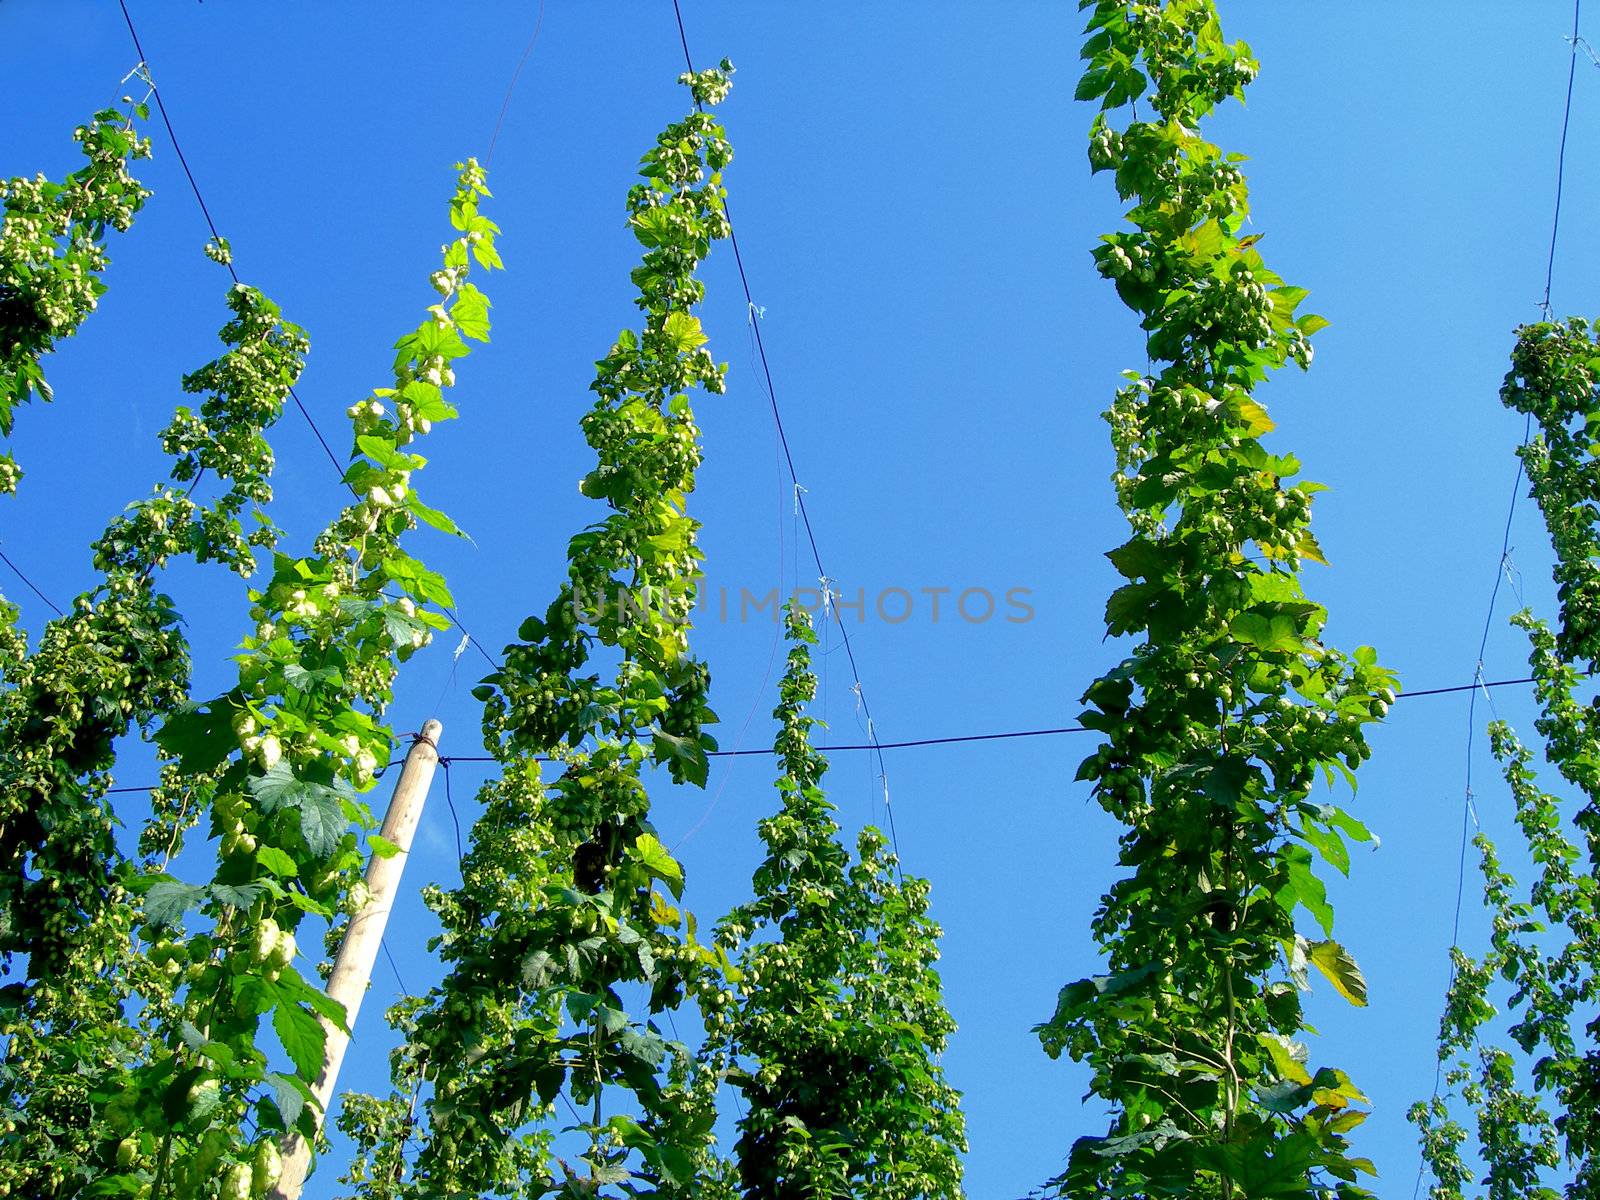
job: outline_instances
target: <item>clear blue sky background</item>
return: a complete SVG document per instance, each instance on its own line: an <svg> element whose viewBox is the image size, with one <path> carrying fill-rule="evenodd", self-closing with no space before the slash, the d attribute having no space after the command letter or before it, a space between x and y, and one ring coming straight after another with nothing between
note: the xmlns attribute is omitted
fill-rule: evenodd
<svg viewBox="0 0 1600 1200"><path fill-rule="evenodd" d="M740 72L723 114L738 155L727 180L792 445L827 565L847 593L902 587L918 595L912 620L852 626L868 697L885 740L1073 724L1082 687L1122 652L1102 639L1101 608L1115 576L1101 555L1123 539L1102 412L1123 368L1143 364L1135 322L1093 270L1088 252L1120 213L1109 182L1089 177L1083 146L1090 110L1072 102L1080 23L1070 3L733 4L686 0L698 60L731 56ZM1565 1L1287 4L1233 0L1222 5L1229 34L1251 41L1265 68L1247 109L1229 108L1211 137L1247 155L1264 255L1331 320L1310 375L1286 374L1263 391L1280 428L1272 439L1333 490L1318 500L1317 530L1333 564L1308 578L1338 645L1374 644L1413 689L1469 682L1501 538L1521 423L1496 400L1514 325L1536 317L1550 222L1571 9ZM425 307L455 160L484 151L537 8L534 3L332 5L138 0L132 7L179 134L243 278L267 290L314 339L300 394L342 452L345 406L387 381L391 345ZM491 181L508 272L483 282L495 302L495 342L460 366L462 420L438 431L421 491L474 534L476 548L428 532L420 548L451 579L467 624L493 650L553 594L567 536L596 513L574 488L590 461L577 430L595 360L632 316L622 198L640 152L685 106L671 5L551 2L498 143ZM890 781L906 868L934 880L949 1003L961 1026L945 1064L967 1099L972 1196L1015 1197L1058 1169L1073 1138L1104 1126L1077 1067L1047 1061L1030 1034L1062 983L1096 969L1087 923L1113 870L1116 829L1071 776L1091 743L1081 735L888 752ZM89 583L88 540L165 471L154 436L179 400L178 377L213 356L227 279L199 253L206 230L159 129L148 210L112 247L111 291L81 337L49 363L58 401L22 412L15 442L28 479L0 511L4 548L60 603ZM1386 1194L1408 1191L1417 1160L1404 1108L1428 1091L1455 890L1466 737L1466 697L1403 699L1380 731L1355 808L1385 839L1334 891L1343 938L1364 965L1374 1001L1360 1012L1319 990L1317 1058L1346 1067L1376 1103L1359 1143L1382 1167ZM793 519L730 252L720 246L706 270L711 348L732 363L730 394L699 401L707 458L694 501L713 588L793 585ZM116 94L135 57L113 3L0 0L0 173L61 172L75 165L71 127ZM774 803L768 762L719 762L708 793L661 791L656 818L688 866L693 904L710 918L744 895L758 852L753 823ZM1593 311L1600 229L1593 220L1600 77L1580 59L1555 297L1557 311ZM699 627L728 747L769 741L774 626L758 618ZM400 729L440 716L448 754L479 752L472 686L483 664L443 639L406 669L392 717ZM202 694L227 685L229 649L246 628L242 588L214 572L176 570L169 584L190 621ZM331 469L298 415L278 428L280 517L302 548L341 500ZM1032 589L1033 621L931 619L922 587ZM381 1092L389 1037L379 1018L397 983L380 965L346 1082ZM424 946L432 922L412 887L389 938L408 985L420 991L437 977ZM450 819L439 788L424 820L407 883L456 879ZM865 755L837 755L831 791L848 823L882 818L882 795ZM1529 601L1548 598L1548 552L1529 504L1511 538ZM860 741L848 670L832 653L820 702L839 741ZM1485 664L1490 679L1524 673L1503 603ZM1506 801L1479 739L1478 805L1489 828L1506 829ZM480 773L460 763L451 788L465 819ZM1526 698L1509 688L1495 702L1527 727ZM8 577L34 629L47 611ZM1480 943L1484 923L1469 903L1465 936ZM333 1195L330 1170L307 1195ZM142 783L138 753L121 782Z"/></svg>

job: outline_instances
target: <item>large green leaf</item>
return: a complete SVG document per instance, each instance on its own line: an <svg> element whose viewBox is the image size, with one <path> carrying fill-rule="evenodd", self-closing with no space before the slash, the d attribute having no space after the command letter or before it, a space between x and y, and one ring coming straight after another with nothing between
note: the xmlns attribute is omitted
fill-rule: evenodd
<svg viewBox="0 0 1600 1200"><path fill-rule="evenodd" d="M177 925L188 911L198 905L207 893L207 888L172 880L162 880L149 887L144 896L143 911L145 918L154 925L165 926Z"/></svg>
<svg viewBox="0 0 1600 1200"><path fill-rule="evenodd" d="M274 1072L267 1074L265 1081L271 1089L271 1097L285 1128L294 1128L301 1114L312 1100L312 1094L304 1081L296 1077Z"/></svg>
<svg viewBox="0 0 1600 1200"><path fill-rule="evenodd" d="M454 303L450 310L450 315L463 336L485 342L489 341L491 325L488 314L490 302L483 292L470 283L463 283L458 289Z"/></svg>
<svg viewBox="0 0 1600 1200"><path fill-rule="evenodd" d="M1230 624L1230 631L1241 641L1270 652L1294 652L1303 648L1299 632L1299 620L1291 615L1280 613L1268 614L1254 609L1237 614Z"/></svg>
<svg viewBox="0 0 1600 1200"><path fill-rule="evenodd" d="M339 795L332 788L322 788L305 796L299 806L301 831L310 853L325 860L334 853L349 827Z"/></svg>
<svg viewBox="0 0 1600 1200"><path fill-rule="evenodd" d="M300 815L300 828L308 849L317 857L324 859L332 855L349 826L344 810L344 789L296 777L286 762L280 761L265 773L250 780L248 786L258 805L269 813L281 808L297 809Z"/></svg>
<svg viewBox="0 0 1600 1200"><path fill-rule="evenodd" d="M300 1079L314 1081L322 1069L326 1035L324 1027L312 1012L285 998L273 1008L273 1028L295 1067Z"/></svg>

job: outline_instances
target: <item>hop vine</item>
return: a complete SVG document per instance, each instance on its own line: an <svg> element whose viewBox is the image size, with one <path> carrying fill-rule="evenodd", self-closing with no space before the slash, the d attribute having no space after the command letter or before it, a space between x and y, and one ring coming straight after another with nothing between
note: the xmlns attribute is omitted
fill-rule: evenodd
<svg viewBox="0 0 1600 1200"><path fill-rule="evenodd" d="M1600 996L1600 920L1596 907L1596 875L1600 860L1600 712L1576 693L1600 663L1600 462L1594 451L1593 431L1600 426L1600 346L1588 321L1576 318L1521 327L1500 398L1507 407L1532 417L1538 433L1518 451L1554 548L1559 617L1554 627L1525 608L1511 619L1528 637L1544 760L1577 795L1576 805L1546 790L1533 752L1503 720L1489 727L1490 745L1509 790L1513 815L1535 875L1525 891L1505 868L1491 838L1481 830L1474 836L1491 928L1489 948L1479 957L1455 947L1440 1034L1439 1053L1445 1091L1413 1106L1408 1116L1419 1127L1434 1200L1459 1200L1476 1180L1493 1200L1527 1196L1589 1196L1600 1186L1600 1094L1593 1082L1600 1059L1600 1025L1588 1018Z"/></svg>
<svg viewBox="0 0 1600 1200"><path fill-rule="evenodd" d="M792 601L784 620L790 648L777 706L780 810L758 826L768 853L752 879L756 898L732 911L718 926L717 939L737 965L732 992L714 993L703 1017L708 1034L700 1055L712 1076L730 1079L745 1098L735 1150L740 1191L755 1200L800 1196L858 1197L876 1200L959 1200L966 1139L958 1097L937 1062L955 1026L942 1002L936 968L940 931L927 915L929 887L925 880L895 877L896 863L880 830L863 829L852 861L821 785L827 763L810 745L810 731L821 723L805 712L817 689L808 649L817 641L809 617Z"/></svg>
<svg viewBox="0 0 1600 1200"><path fill-rule="evenodd" d="M1151 371L1131 374L1107 413L1118 464L1112 480L1134 536L1108 556L1126 581L1107 602L1107 633L1139 638L1129 657L1090 686L1083 723L1106 737L1079 770L1107 811L1123 824L1120 877L1106 894L1092 928L1106 956L1106 972L1064 987L1054 1016L1038 1028L1046 1049L1090 1064L1093 1093L1113 1107L1109 1132L1079 1140L1049 1191L1079 1196L1368 1196L1357 1180L1373 1166L1349 1152L1346 1134L1365 1117L1362 1092L1336 1067L1311 1065L1300 998L1314 966L1352 1003L1365 1004L1365 985L1349 953L1331 938L1333 917L1315 861L1348 871L1348 839L1371 838L1355 817L1311 795L1318 775L1346 778L1369 753L1362 727L1382 716L1394 696L1392 679L1367 648L1347 657L1322 642L1325 610L1307 599L1298 580L1304 561L1323 561L1308 524L1314 484L1293 481L1300 463L1261 444L1273 425L1252 391L1275 368L1311 363L1310 337L1324 322L1295 312L1306 294L1270 271L1243 225L1249 198L1238 160L1199 135L1200 122L1254 79L1258 67L1245 45L1226 42L1211 0L1084 0L1089 19L1078 98L1101 103L1089 137L1092 169L1112 174L1132 228L1104 237L1095 261L1145 329Z"/></svg>
<svg viewBox="0 0 1600 1200"><path fill-rule="evenodd" d="M74 335L107 289L103 277L108 261L105 245L107 231L127 232L150 193L130 173L130 163L151 156L150 140L136 131L135 122L149 116L145 105L126 98L128 109L105 108L72 134L88 163L58 183L41 175L0 180L0 437L12 434L17 408L35 395L47 401L53 396L40 361L60 342ZM0 494L14 493L22 473L9 451L0 453Z"/></svg>
<svg viewBox="0 0 1600 1200"><path fill-rule="evenodd" d="M238 283L226 295L231 318L220 333L226 352L183 380L184 391L205 396L198 416L181 406L161 439L175 459L170 479L113 521L94 545L94 564L103 581L45 627L38 650L8 663L0 716L0 949L10 975L25 962L23 982L10 986L0 1029L6 1040L0 1099L11 1129L0 1140L0 1184L40 1195L61 1194L75 1174L93 1178L108 1133L90 1101L91 1079L139 1049L149 1028L124 1029L124 1006L136 995L159 1007L168 976L133 947L135 919L127 898L142 877L118 853L110 789L117 741L132 731L148 736L167 712L188 702L189 656L177 612L156 586L156 576L174 554L222 562L243 575L255 570L254 547L273 543L270 523L245 534L240 517L245 506L269 501L272 454L265 435L278 418L308 348L304 335L260 292ZM182 830L157 816L145 836L176 853ZM204 469L225 486L207 503L192 498Z"/></svg>
<svg viewBox="0 0 1600 1200"><path fill-rule="evenodd" d="M688 1050L667 1038L657 1022L697 989L714 987L726 957L696 940L694 918L680 908L683 870L654 836L644 773L651 761L665 765L673 782L705 784L710 748L709 672L687 646L699 553L686 503L701 456L689 389L722 393L725 368L713 361L693 308L705 294L695 272L715 241L728 236L721 173L733 156L720 126L705 109L727 95L731 66L721 68L683 76L698 108L660 133L627 197L628 224L646 253L633 275L644 327L623 331L596 369L596 401L580 425L598 460L580 490L610 511L569 542L567 579L543 615L530 617L476 695L485 703L485 742L502 763L502 777L484 789L460 888L426 893L445 930L437 944L450 973L419 1009L404 1004L396 1015L409 1031L389 1100L356 1099L345 1124L364 1147L349 1180L380 1196L689 1194L716 1115L704 1090L693 1091ZM587 1149L576 1162L557 1153L551 1121L558 1098L576 1115L570 1130ZM418 1157L403 1181L396 1150L417 1126ZM412 1117L421 1079L434 1082L420 1124ZM559 778L541 783L540 757L559 760ZM644 1011L630 1014L624 995L639 997Z"/></svg>
<svg viewBox="0 0 1600 1200"><path fill-rule="evenodd" d="M477 210L487 191L483 169L471 161L460 167L449 216L457 233L431 280L441 297L418 328L397 342L393 384L349 408L354 445L345 478L353 497L302 558L274 552L270 577L249 593L254 631L243 640L237 685L221 696L171 711L156 740L208 806L209 832L217 839L215 872L207 884L188 883L161 871L137 876L141 931L175 986L159 1014L158 1041L103 1091L104 1117L118 1137L113 1186L158 1196L216 1196L236 1200L266 1191L281 1171L280 1136L316 1136L320 1120L309 1088L321 1070L328 1028L347 1025L343 1007L300 973L302 925L309 916L334 932L352 909L366 853L392 853L394 848L361 836L376 826L363 798L394 740L382 719L399 666L449 623L446 583L402 545L421 522L456 533L450 518L424 504L414 491L413 474L426 464L415 445L435 423L457 415L443 394L455 381L452 363L469 352L466 339L488 340L487 298L468 278L470 265L499 267L495 224ZM219 454L238 453L261 466L263 447L209 436L215 415L204 408L177 421L166 436L183 470L197 474ZM266 1018L288 1062L276 1070L263 1029ZM198 910L202 921L187 929L188 913ZM219 407L243 399L218 394ZM158 813L174 801L158 797Z"/></svg>

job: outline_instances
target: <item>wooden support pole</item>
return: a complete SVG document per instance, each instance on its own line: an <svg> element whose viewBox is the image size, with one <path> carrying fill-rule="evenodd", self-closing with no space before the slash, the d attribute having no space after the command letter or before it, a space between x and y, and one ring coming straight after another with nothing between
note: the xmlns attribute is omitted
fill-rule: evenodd
<svg viewBox="0 0 1600 1200"><path fill-rule="evenodd" d="M438 741L443 728L437 720L428 720L408 753L381 828L381 835L400 850L387 858L374 854L368 863L365 878L371 895L365 907L352 917L345 931L326 989L327 995L343 1004L347 1027L352 1031L371 977L438 759ZM323 1020L326 1036L323 1067L313 1087L319 1131L330 1106L350 1035ZM297 1132L284 1138L282 1173L271 1194L272 1200L298 1200L310 1168L313 1146Z"/></svg>

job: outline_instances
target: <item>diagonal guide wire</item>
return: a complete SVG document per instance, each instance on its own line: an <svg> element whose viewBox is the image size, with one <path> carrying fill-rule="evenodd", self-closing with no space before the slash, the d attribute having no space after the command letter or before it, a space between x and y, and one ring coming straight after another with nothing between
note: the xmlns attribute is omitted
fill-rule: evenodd
<svg viewBox="0 0 1600 1200"><path fill-rule="evenodd" d="M1574 0L1573 29L1569 40L1572 46L1558 156L1556 192L1544 293L1541 306L1547 321L1550 314L1551 293L1562 206L1566 151L1577 65L1577 55L1580 44L1587 45L1579 35L1581 12L1581 0Z"/></svg>
<svg viewBox="0 0 1600 1200"><path fill-rule="evenodd" d="M62 609L41 590L4 552L0 549L0 559L31 591L60 617L65 615Z"/></svg>
<svg viewBox="0 0 1600 1200"><path fill-rule="evenodd" d="M409 998L414 995L405 983L393 955L388 946L386 939L380 937L380 946L388 962L391 971L401 992Z"/></svg>
<svg viewBox="0 0 1600 1200"><path fill-rule="evenodd" d="M214 242L221 244L221 236L183 151L161 94L152 74L147 74L150 90L182 170L196 199ZM342 478L343 472L334 453L304 404L291 386L289 393L322 449ZM125 0L117 1L137 54L148 72L148 60ZM224 266L236 285L242 283L230 261L224 261Z"/></svg>
<svg viewBox="0 0 1600 1200"><path fill-rule="evenodd" d="M117 1L140 62L146 69L150 89L178 160L214 241L220 241L221 237L192 170L182 149L160 91L148 71L148 60L125 0ZM291 385L288 392L343 484L345 471L308 409ZM491 667L498 671L499 665L454 612L446 608L445 613ZM538 39L538 27L529 43L517 68L518 74ZM515 76L507 93L501 115L502 121L516 82ZM241 282L230 261L223 263L235 283ZM494 135L498 137L499 127L498 123ZM543 6L540 12L542 24Z"/></svg>
<svg viewBox="0 0 1600 1200"><path fill-rule="evenodd" d="M1488 699L1487 684L1483 683L1484 660L1501 587L1505 581L1510 554L1510 538L1525 470L1520 450L1528 445L1532 432L1532 413L1526 417L1502 538L1494 585L1491 590L1478 650L1468 709L1461 830L1451 934L1449 981L1446 990L1447 997L1456 980L1455 954L1459 947L1471 830L1478 822L1473 793L1473 757L1476 738L1476 711L1480 691ZM1581 0L1574 0L1568 74L1559 141L1555 194L1543 295L1539 303L1542 320L1551 320L1552 287L1561 220L1566 158L1579 47L1586 44L1580 36ZM1438 1102L1442 1086L1443 1056L1436 1059L1430 1106ZM1420 1158L1411 1200L1419 1196L1428 1163L1425 1150Z"/></svg>
<svg viewBox="0 0 1600 1200"><path fill-rule="evenodd" d="M496 147L519 80L525 66L540 39L545 16L545 0L540 0L534 29L521 54L507 87L493 132L489 141L484 164L486 171L492 168Z"/></svg>
<svg viewBox="0 0 1600 1200"><path fill-rule="evenodd" d="M819 579L832 580L824 566L784 426L757 313L730 207L724 198L723 207L729 228L729 239L748 310L752 315L751 326L772 414L789 476L795 487L795 504L802 521ZM839 627L843 646L855 681L855 691L865 717L870 749L874 752L882 785L891 841L899 868L900 852L894 814L889 795L887 770L857 662L847 627L837 605L830 605ZM695 70L679 0L672 0L675 19L687 70L692 74Z"/></svg>

